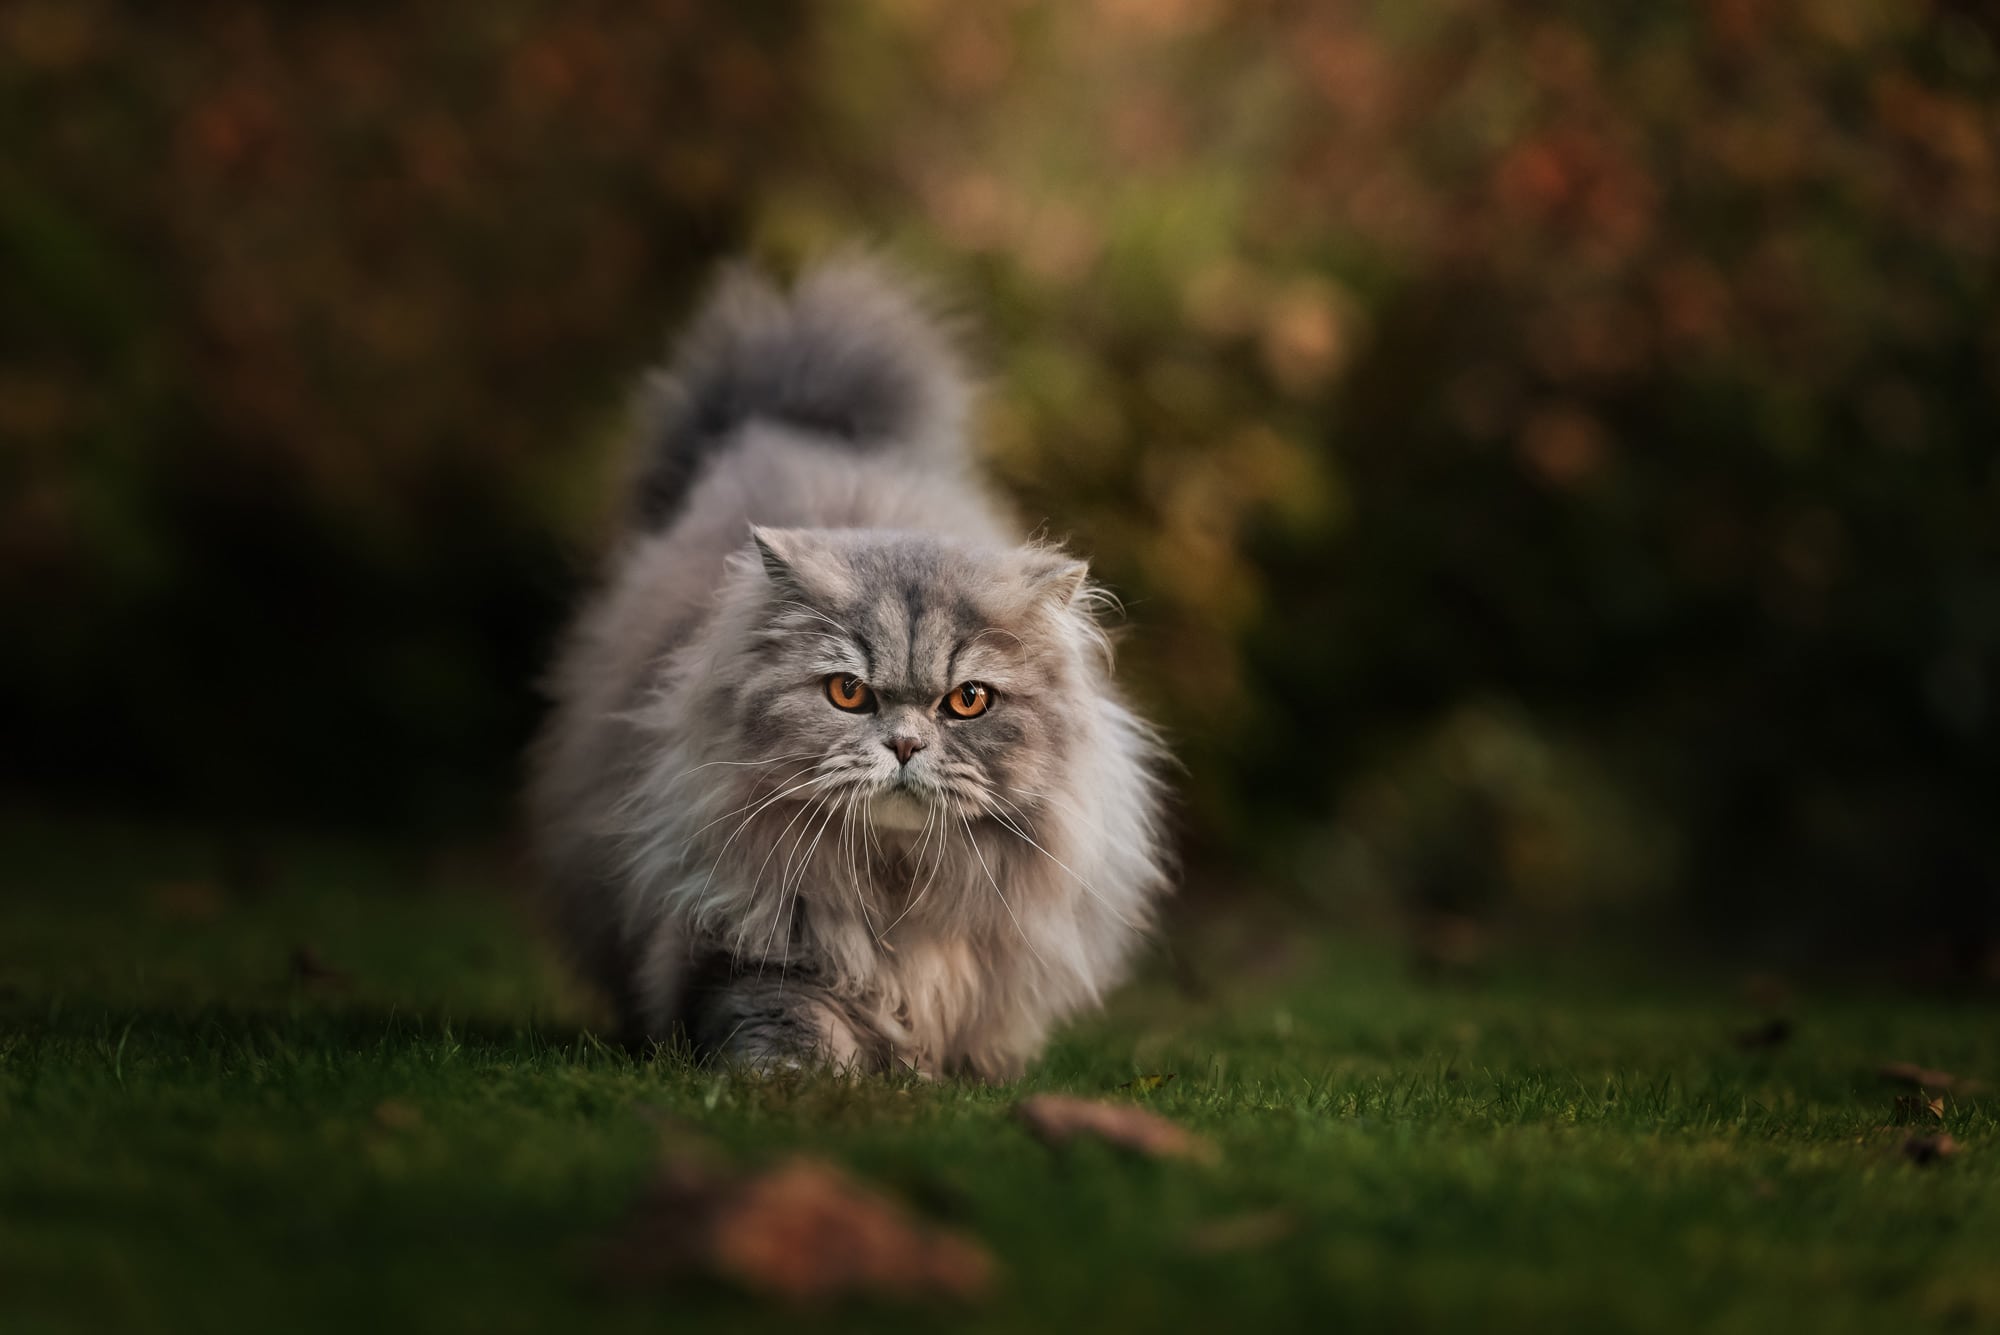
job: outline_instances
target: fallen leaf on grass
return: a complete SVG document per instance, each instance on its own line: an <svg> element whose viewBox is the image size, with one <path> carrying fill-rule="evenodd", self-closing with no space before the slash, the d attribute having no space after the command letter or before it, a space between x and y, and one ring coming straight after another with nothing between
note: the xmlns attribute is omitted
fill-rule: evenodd
<svg viewBox="0 0 2000 1335"><path fill-rule="evenodd" d="M1490 953L1486 927L1476 919L1461 914L1434 914L1418 925L1411 939L1413 963L1419 973L1435 978L1466 978L1478 973Z"/></svg>
<svg viewBox="0 0 2000 1335"><path fill-rule="evenodd" d="M411 1104L394 1098L382 1100L374 1107L372 1115L376 1124L384 1129L394 1131L405 1131L414 1129L423 1122L422 1110Z"/></svg>
<svg viewBox="0 0 2000 1335"><path fill-rule="evenodd" d="M1940 1132L1932 1134L1912 1135L1905 1140L1902 1147L1904 1155L1917 1165L1928 1165L1958 1153L1960 1147L1949 1133Z"/></svg>
<svg viewBox="0 0 2000 1335"><path fill-rule="evenodd" d="M290 959L291 975L296 982L307 985L343 989L351 985L353 976L327 964L310 945L302 945L295 948Z"/></svg>
<svg viewBox="0 0 2000 1335"><path fill-rule="evenodd" d="M1782 1046L1790 1040L1794 1032L1794 1026L1790 1020L1780 1017L1774 1017L1766 1022L1738 1032L1735 1039L1737 1047L1747 1051L1772 1049Z"/></svg>
<svg viewBox="0 0 2000 1335"><path fill-rule="evenodd" d="M148 887L147 896L158 915L172 921L197 922L211 921L220 915L224 906L224 896L215 885L206 881L191 880L159 883Z"/></svg>
<svg viewBox="0 0 2000 1335"><path fill-rule="evenodd" d="M1969 1093L1979 1088L1978 1082L1962 1079L1948 1072L1907 1062L1891 1062L1880 1068L1879 1075L1886 1081L1928 1091Z"/></svg>
<svg viewBox="0 0 2000 1335"><path fill-rule="evenodd" d="M729 1280L752 1292L803 1304L854 1295L908 1299L937 1296L965 1300L983 1296L992 1286L995 1263L983 1247L967 1237L927 1225L896 1204L822 1161L800 1157L750 1176L731 1175L688 1155L670 1161L605 1258L614 1277L646 1283L695 1269Z"/></svg>
<svg viewBox="0 0 2000 1335"><path fill-rule="evenodd" d="M1062 1145L1086 1135L1152 1158L1175 1157L1211 1162L1217 1155L1212 1143L1150 1111L1133 1105L1095 1101L1065 1095L1043 1094L1028 1098L1014 1108L1016 1116L1036 1135L1049 1145Z"/></svg>
<svg viewBox="0 0 2000 1335"><path fill-rule="evenodd" d="M1177 1071L1163 1074L1142 1075L1119 1085L1119 1089L1131 1089L1139 1091L1150 1091L1155 1090L1177 1078Z"/></svg>
<svg viewBox="0 0 2000 1335"><path fill-rule="evenodd" d="M1205 1255L1220 1255L1263 1249L1285 1239L1296 1231L1299 1223L1293 1214L1280 1208L1224 1217L1198 1226L1186 1236L1187 1250Z"/></svg>
<svg viewBox="0 0 2000 1335"><path fill-rule="evenodd" d="M1941 1096L1925 1097L1921 1095L1898 1095L1894 1101L1894 1122L1899 1125L1908 1125L1912 1123L1942 1121L1944 1117L1944 1102Z"/></svg>
<svg viewBox="0 0 2000 1335"><path fill-rule="evenodd" d="M1793 1000L1794 990L1788 980L1778 974L1766 970L1750 973L1743 981L1742 990L1744 998L1751 1004L1765 1010L1778 1010L1789 1006Z"/></svg>

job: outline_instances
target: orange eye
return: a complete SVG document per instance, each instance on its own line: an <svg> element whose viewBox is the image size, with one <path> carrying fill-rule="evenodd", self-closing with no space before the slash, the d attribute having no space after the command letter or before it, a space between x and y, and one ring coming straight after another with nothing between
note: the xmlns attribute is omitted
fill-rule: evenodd
<svg viewBox="0 0 2000 1335"><path fill-rule="evenodd" d="M944 707L951 716L962 719L974 718L986 712L992 702L992 691L983 684L975 682L965 682L955 688L944 697Z"/></svg>
<svg viewBox="0 0 2000 1335"><path fill-rule="evenodd" d="M833 674L826 679L826 689L829 700L839 708L852 712L863 712L873 709L874 697L868 686L858 678L847 674Z"/></svg>

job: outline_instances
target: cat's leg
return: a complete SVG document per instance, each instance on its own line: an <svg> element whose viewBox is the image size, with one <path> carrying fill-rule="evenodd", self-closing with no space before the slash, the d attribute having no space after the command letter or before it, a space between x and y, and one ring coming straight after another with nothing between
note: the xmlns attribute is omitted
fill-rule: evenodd
<svg viewBox="0 0 2000 1335"><path fill-rule="evenodd" d="M797 976L783 980L774 973L761 978L753 974L738 975L712 987L698 989L689 996L687 1024L697 1049L765 1071L825 1067L843 1070L882 1070L886 1061L886 1049L859 1029L848 1012L825 989Z"/></svg>
<svg viewBox="0 0 2000 1335"><path fill-rule="evenodd" d="M690 949L687 936L674 921L663 917L626 949L627 962L621 984L610 989L620 1017L621 1034L628 1048L642 1052L655 1044L676 1045L688 1041L681 1006L695 973L696 957Z"/></svg>

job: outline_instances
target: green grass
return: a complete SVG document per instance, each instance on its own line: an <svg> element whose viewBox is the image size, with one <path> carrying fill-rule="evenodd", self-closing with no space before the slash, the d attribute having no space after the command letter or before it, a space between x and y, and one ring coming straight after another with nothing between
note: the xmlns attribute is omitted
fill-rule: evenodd
<svg viewBox="0 0 2000 1335"><path fill-rule="evenodd" d="M334 848L291 850L265 895L227 899L200 882L198 844L102 828L51 834L13 825L0 838L0 1331L39 1331L791 1328L798 1317L710 1280L642 1292L606 1286L593 1263L672 1135L700 1134L743 1165L801 1149L829 1156L927 1214L985 1240L1005 1272L992 1300L962 1311L845 1306L825 1318L847 1328L1245 1328L1254 1324L1359 1329L1885 1330L2000 1326L2000 1104L1990 1092L1948 1099L1945 1119L1963 1152L1926 1169L1904 1161L1877 1066L1901 1058L1989 1079L2000 1075L2000 1024L1991 1005L1808 992L1793 1003L1796 1038L1772 1051L1742 1052L1730 1036L1758 1017L1731 986L1634 978L1604 965L1504 961L1479 985L1423 984L1381 949L1294 949L1281 969L1244 934L1206 930L1191 941L1206 974L1243 979L1203 1002L1144 980L1062 1039L1020 1088L822 1078L768 1082L671 1060L635 1061L590 1036L590 1016L517 906L474 867L440 873ZM1221 1145L1218 1165L1139 1162L1093 1146L1053 1154L1006 1115L1024 1088L1109 1095L1137 1073L1177 1073L1145 1101ZM1290 1231L1235 1252L1209 1255L1190 1242L1205 1223L1273 1212ZM299 983L287 960L301 942L348 979ZM381 1116L385 1100L417 1110L415 1121Z"/></svg>

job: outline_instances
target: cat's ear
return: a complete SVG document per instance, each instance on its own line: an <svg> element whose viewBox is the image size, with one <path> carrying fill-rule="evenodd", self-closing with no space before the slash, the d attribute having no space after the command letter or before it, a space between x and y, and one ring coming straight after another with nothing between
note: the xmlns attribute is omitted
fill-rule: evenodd
<svg viewBox="0 0 2000 1335"><path fill-rule="evenodd" d="M1066 609L1086 587L1089 574L1088 564L1056 549L1030 548L1028 554L1027 584L1036 600Z"/></svg>
<svg viewBox="0 0 2000 1335"><path fill-rule="evenodd" d="M810 598L845 600L853 594L852 582L843 563L820 536L806 530L752 526L751 535L766 576L775 587Z"/></svg>

